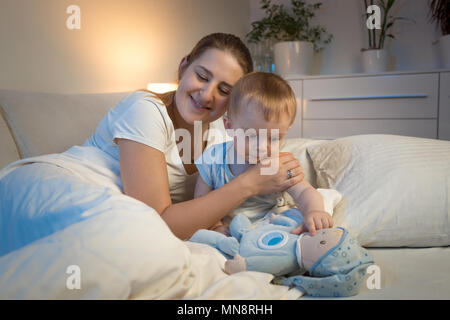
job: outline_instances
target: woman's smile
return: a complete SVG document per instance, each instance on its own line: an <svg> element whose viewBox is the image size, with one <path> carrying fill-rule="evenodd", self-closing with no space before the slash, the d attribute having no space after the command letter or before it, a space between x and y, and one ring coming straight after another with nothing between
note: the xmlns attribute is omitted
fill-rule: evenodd
<svg viewBox="0 0 450 320"><path fill-rule="evenodd" d="M195 99L194 99L192 95L189 95L189 97L191 101L194 108L194 110L201 112L208 111L206 110L211 110L211 108L201 104Z"/></svg>

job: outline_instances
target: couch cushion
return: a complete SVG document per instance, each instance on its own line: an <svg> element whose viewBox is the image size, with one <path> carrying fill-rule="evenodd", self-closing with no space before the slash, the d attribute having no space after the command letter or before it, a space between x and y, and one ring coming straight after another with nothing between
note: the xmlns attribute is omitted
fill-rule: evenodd
<svg viewBox="0 0 450 320"><path fill-rule="evenodd" d="M25 158L45 154L62 152L74 145L80 145L91 135L106 112L124 97L129 92L115 93L89 94L66 94L44 93L0 90L0 104L4 111L5 117L9 124L18 146L20 154Z"/></svg>
<svg viewBox="0 0 450 320"><path fill-rule="evenodd" d="M2 110L0 104L0 169L12 162L20 159L20 155L19 155L17 147L9 128L4 118L4 113Z"/></svg>

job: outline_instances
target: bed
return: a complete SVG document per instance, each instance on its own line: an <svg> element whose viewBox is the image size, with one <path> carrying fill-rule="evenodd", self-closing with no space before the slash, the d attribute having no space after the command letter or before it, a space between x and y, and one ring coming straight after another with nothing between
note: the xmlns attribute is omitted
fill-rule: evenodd
<svg viewBox="0 0 450 320"><path fill-rule="evenodd" d="M360 135L331 140L288 139L282 150L293 152L300 160L306 177L315 187L339 190L344 199L334 208L334 223L347 228L373 256L375 264L368 272L360 294L349 299L450 299L450 247L450 142L428 139L388 135ZM124 207L101 214L73 225L0 257L0 298L5 299L303 299L317 299L303 296L299 290L271 283L273 275L256 272L242 272L230 276L223 272L224 258L214 249L204 245L182 241L173 236L156 212L140 211L136 203L124 203ZM106 111L128 93L86 94L61 94L24 92L0 90L0 124L1 168L15 160L60 152L84 142Z"/></svg>

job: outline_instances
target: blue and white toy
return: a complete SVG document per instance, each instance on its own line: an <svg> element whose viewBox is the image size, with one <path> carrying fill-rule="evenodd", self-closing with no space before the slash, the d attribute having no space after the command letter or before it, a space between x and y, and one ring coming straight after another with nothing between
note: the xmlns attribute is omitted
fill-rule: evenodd
<svg viewBox="0 0 450 320"><path fill-rule="evenodd" d="M361 247L353 237L342 227L318 230L315 236L305 233L298 235L289 232L298 225L298 221L288 218L290 211L297 209L291 209L279 215L272 215L269 223L254 226L245 215L239 214L232 221L230 225L231 238L211 230L199 230L191 237L190 241L207 244L217 249L228 259L225 264L225 271L230 274L242 271L257 271L270 273L276 276L274 283L296 287L308 295L322 297L352 296L358 294L368 266L374 263L368 251ZM307 271L308 276L304 275Z"/></svg>

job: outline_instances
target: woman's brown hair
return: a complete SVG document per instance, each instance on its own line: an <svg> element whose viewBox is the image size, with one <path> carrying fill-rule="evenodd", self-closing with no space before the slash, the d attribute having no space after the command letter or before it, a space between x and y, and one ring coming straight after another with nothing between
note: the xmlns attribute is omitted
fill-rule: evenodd
<svg viewBox="0 0 450 320"><path fill-rule="evenodd" d="M212 33L202 38L185 58L185 62L178 71L178 81L180 80L184 72L189 66L194 61L202 55L203 53L209 49L219 49L230 53L235 58L245 74L249 73L253 71L253 62L249 50L239 37L231 34L219 33ZM175 91L165 92L167 93L156 93L146 90L158 96L165 105L168 106L172 104L175 96Z"/></svg>

